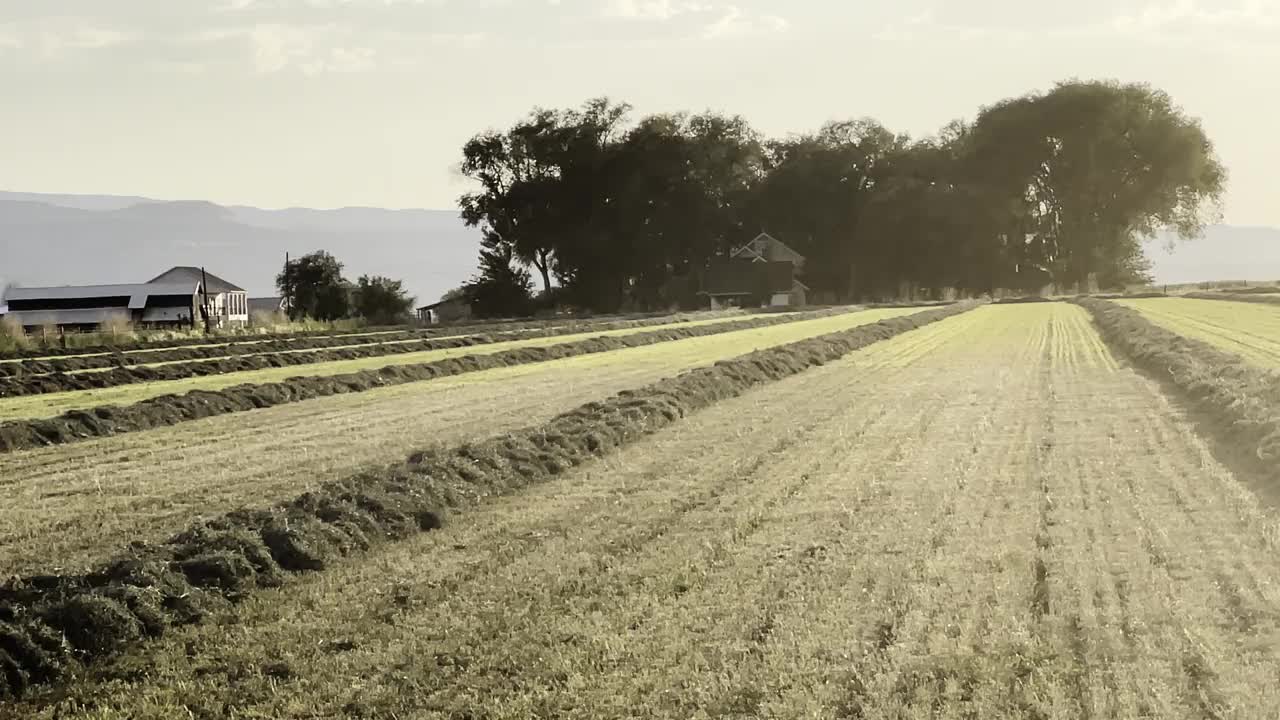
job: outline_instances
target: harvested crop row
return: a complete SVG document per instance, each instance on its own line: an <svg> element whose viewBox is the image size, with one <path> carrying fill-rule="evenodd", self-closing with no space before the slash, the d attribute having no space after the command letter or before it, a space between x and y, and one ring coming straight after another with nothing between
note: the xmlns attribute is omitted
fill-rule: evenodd
<svg viewBox="0 0 1280 720"><path fill-rule="evenodd" d="M1217 429L1230 435L1230 445L1243 451L1238 458L1270 480L1280 479L1275 462L1280 456L1280 373L1265 370L1202 341L1181 336L1146 319L1136 310L1112 302L1087 298L1079 298L1073 301L1089 310L1105 341L1139 367L1173 388L1213 420Z"/></svg>
<svg viewBox="0 0 1280 720"><path fill-rule="evenodd" d="M418 353L592 332L607 332L691 322L667 318L588 325L570 324L547 328L480 335L464 335L403 341L399 340L338 348L222 356L207 360L112 367L108 370L68 374L21 375L0 380L0 398L102 389L138 383L168 381L286 367ZM781 318L800 319L818 317L848 310L843 308L838 310L821 310L808 313L771 316L771 321ZM741 320L725 319L720 322L748 321L752 316L743 316ZM715 321L692 321L698 325ZM90 360L109 359L104 356Z"/></svg>
<svg viewBox="0 0 1280 720"><path fill-rule="evenodd" d="M1202 341L1257 365L1268 368L1280 368L1280 307L1232 302L1212 302L1198 299L1178 298L1167 298L1159 300L1119 300L1117 304L1136 310L1146 319L1175 334Z"/></svg>
<svg viewBox="0 0 1280 720"><path fill-rule="evenodd" d="M411 330L360 335L339 335L262 340L235 341L224 344L161 348L151 350L30 359L13 362L0 362L0 378L26 378L36 375L212 359L232 359L250 355L257 356L275 353L298 353L309 350L352 350L363 352L363 346L394 346L398 343L417 348L413 343L439 343L451 340L479 344L517 339L654 326L684 322L722 319L726 313L706 313L636 319L593 321L574 321L536 327L501 329L462 328ZM6 392L6 385L0 385L0 396L24 394L20 391ZM393 349L386 353L418 351ZM352 354L348 357L366 357L372 355Z"/></svg>
<svg viewBox="0 0 1280 720"><path fill-rule="evenodd" d="M1255 291L1251 293L1241 292L1204 292L1188 293L1182 297L1197 299L1253 303L1269 305L1280 305L1280 295L1274 294L1274 291L1264 292Z"/></svg>
<svg viewBox="0 0 1280 720"><path fill-rule="evenodd" d="M324 569L331 559L368 549L371 545L439 527L442 509L472 505L480 499L542 481L673 423L690 413L759 385L820 365L873 343L971 309L968 303L896 318L744 356L581 407L542 426L447 451L414 456L404 463L330 484L271 510L235 512L191 529L160 545L132 547L126 556L87 576L54 576L11 581L0 590L0 666L4 672L0 695L20 696L30 686L55 681L69 663L112 655L147 637L159 636L170 626L198 622L208 612L257 588L281 585L288 573Z"/></svg>
<svg viewBox="0 0 1280 720"><path fill-rule="evenodd" d="M795 315L775 315L701 325L677 327L619 336L605 336L541 347L522 347L491 353L461 356L414 364L402 364L344 374L293 377L280 382L238 385L214 391L193 390L184 394L162 395L124 406L105 405L86 410L74 410L52 418L29 418L0 423L0 452L10 452L35 447L67 443L83 439L151 429L207 417L274 406L292 402L491 369L635 347L682 339L777 325L850 312L845 308Z"/></svg>

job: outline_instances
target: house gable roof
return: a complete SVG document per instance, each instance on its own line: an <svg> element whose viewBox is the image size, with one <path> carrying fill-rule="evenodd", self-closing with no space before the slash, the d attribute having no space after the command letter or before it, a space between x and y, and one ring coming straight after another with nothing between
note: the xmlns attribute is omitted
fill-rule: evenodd
<svg viewBox="0 0 1280 720"><path fill-rule="evenodd" d="M801 267L805 261L805 257L788 246L767 233L762 233L750 242L733 250L729 256L733 258L750 260L756 262L786 261Z"/></svg>
<svg viewBox="0 0 1280 720"><path fill-rule="evenodd" d="M202 278L202 270L198 267L190 266L176 266L148 281L148 284L166 282L200 282ZM219 277L212 273L205 271L203 276L207 278L207 289L209 293L244 292L244 289Z"/></svg>

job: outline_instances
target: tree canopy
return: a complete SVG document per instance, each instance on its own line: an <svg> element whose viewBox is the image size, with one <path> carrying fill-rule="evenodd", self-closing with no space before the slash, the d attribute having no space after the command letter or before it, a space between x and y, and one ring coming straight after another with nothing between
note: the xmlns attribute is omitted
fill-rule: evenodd
<svg viewBox="0 0 1280 720"><path fill-rule="evenodd" d="M691 279L733 247L765 230L807 257L803 280L820 297L835 301L939 293L948 288L970 295L1004 289L1033 292L1052 282L1061 288L1122 285L1144 280L1147 266L1140 241L1163 229L1191 239L1214 217L1227 177L1204 130L1164 93L1144 84L1075 81L982 108L972 122L954 121L930 137L914 139L867 118L828 123L811 134L766 139L739 116L717 113L652 115L632 121L630 106L599 98L573 110L536 109L507 130L480 134L464 146L462 172L478 186L461 200L465 220L483 232L481 270L468 292L489 298L476 312L510 314L531 302L531 270L540 278L542 294L598 311L695 303Z"/></svg>
<svg viewBox="0 0 1280 720"><path fill-rule="evenodd" d="M402 281L380 276L361 275L353 291L353 306L356 314L373 324L388 325L407 321L415 299L404 290Z"/></svg>

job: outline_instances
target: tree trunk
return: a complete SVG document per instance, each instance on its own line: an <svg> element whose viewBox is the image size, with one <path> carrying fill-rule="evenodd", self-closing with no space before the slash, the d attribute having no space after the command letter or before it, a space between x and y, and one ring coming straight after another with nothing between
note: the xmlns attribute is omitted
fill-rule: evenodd
<svg viewBox="0 0 1280 720"><path fill-rule="evenodd" d="M542 277L544 290L544 296L549 297L551 289L549 271L549 264L546 251L538 251L538 260L535 265Z"/></svg>

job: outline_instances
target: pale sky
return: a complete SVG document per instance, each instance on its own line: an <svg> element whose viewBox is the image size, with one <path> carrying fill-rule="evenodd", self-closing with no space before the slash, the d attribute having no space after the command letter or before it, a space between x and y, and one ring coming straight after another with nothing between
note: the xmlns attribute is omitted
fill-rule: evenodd
<svg viewBox="0 0 1280 720"><path fill-rule="evenodd" d="M462 144L476 131L508 124L536 105L564 107L601 94L630 102L641 112L712 109L743 114L762 132L777 135L811 130L828 120L871 115L898 131L922 136L989 103L1071 77L1148 81L1168 91L1189 113L1201 117L1232 174L1225 212L1230 223L1280 226L1277 180L1280 154L1280 0L974 0L402 0L0 0L0 190L126 194L278 207L294 205L452 208L467 185L455 172Z"/></svg>

